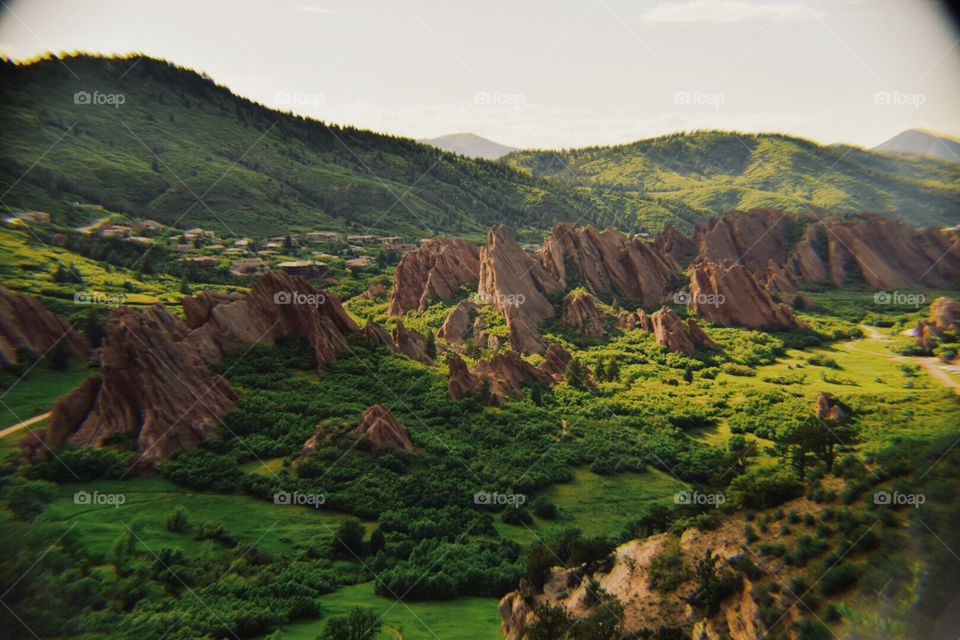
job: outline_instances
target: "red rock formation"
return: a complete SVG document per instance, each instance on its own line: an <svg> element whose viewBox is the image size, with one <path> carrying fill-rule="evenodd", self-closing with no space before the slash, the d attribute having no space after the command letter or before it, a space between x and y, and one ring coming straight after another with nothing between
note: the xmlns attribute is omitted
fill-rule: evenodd
<svg viewBox="0 0 960 640"><path fill-rule="evenodd" d="M658 252L674 270L680 271L697 255L697 244L691 239L684 236L668 223L656 237L654 246Z"/></svg>
<svg viewBox="0 0 960 640"><path fill-rule="evenodd" d="M437 237L426 241L418 248L403 255L394 275L392 296L388 308L388 315L399 316L407 311L415 309L422 311L434 300L447 300L454 296L463 285L476 286L479 274L479 251L477 247L463 240Z"/></svg>
<svg viewBox="0 0 960 640"><path fill-rule="evenodd" d="M431 366L434 364L432 359L425 353L425 345L426 341L424 336L415 330L408 329L404 326L403 322L398 320L393 335L393 340L398 351L403 354L412 359Z"/></svg>
<svg viewBox="0 0 960 640"><path fill-rule="evenodd" d="M192 297L186 297L181 299L187 327L193 329L197 328L208 322L213 308L221 304L228 304L243 298L243 294L237 293L229 293L217 291L204 291Z"/></svg>
<svg viewBox="0 0 960 640"><path fill-rule="evenodd" d="M236 395L223 379L213 379L194 346L182 339L187 329L160 304L143 311L122 307L112 312L107 323L107 335L100 356L103 369L102 382L86 381L55 405L47 433L48 447L68 442L81 446L100 446L119 435L137 441L138 452L145 461L166 458L178 451L194 448L219 427L221 417L235 405ZM171 336L170 326L176 329Z"/></svg>
<svg viewBox="0 0 960 640"><path fill-rule="evenodd" d="M471 315L477 304L469 300L463 300L456 305L449 313L438 333L437 336L447 341L452 344L461 344L468 332L471 326Z"/></svg>
<svg viewBox="0 0 960 640"><path fill-rule="evenodd" d="M7 367L19 363L19 352L23 352L34 358L40 358L56 347L62 345L70 355L79 356L89 353L90 347L85 338L74 330L63 320L51 312L38 300L31 296L13 291L0 284L0 366Z"/></svg>
<svg viewBox="0 0 960 640"><path fill-rule="evenodd" d="M663 307L651 315L651 322L657 342L672 351L677 351L692 354L702 348L718 349L718 345L706 334L691 317L685 322L679 318L671 308Z"/></svg>
<svg viewBox="0 0 960 640"><path fill-rule="evenodd" d="M494 305L505 318L510 334L510 341L515 349L526 352L541 352L544 347L539 331L539 324L556 313L551 304L541 291L559 291L559 285L536 259L524 251L504 226L489 229L488 242L480 251L480 272L478 298L481 302Z"/></svg>
<svg viewBox="0 0 960 640"><path fill-rule="evenodd" d="M371 442L374 450L393 449L402 450L412 454L415 449L406 431L399 423L389 410L378 404L370 406L363 414L360 425L351 432L352 436L359 438L363 437Z"/></svg>
<svg viewBox="0 0 960 640"><path fill-rule="evenodd" d="M727 263L722 265L706 261L696 263L692 268L690 290L693 310L701 317L717 324L755 328L800 328L806 326L798 321L789 307L774 302L767 290L763 288L743 265Z"/></svg>
<svg viewBox="0 0 960 640"><path fill-rule="evenodd" d="M929 312L929 320L938 335L948 331L956 332L960 331L960 303L953 299L948 297L938 297L931 305Z"/></svg>
<svg viewBox="0 0 960 640"><path fill-rule="evenodd" d="M817 398L815 405L815 415L822 420L833 422L841 422L846 419L846 414L841 405L836 401L831 393L827 392L819 392Z"/></svg>
<svg viewBox="0 0 960 640"><path fill-rule="evenodd" d="M580 227L566 223L557 225L546 239L538 257L545 268L552 276L549 281L558 283L560 289L569 289L574 281L581 282L595 295L609 293L645 304L654 304L662 301L672 276L671 268L659 254L640 240L631 238L612 228L599 232L591 226ZM566 273L571 266L575 273Z"/></svg>
<svg viewBox="0 0 960 640"><path fill-rule="evenodd" d="M179 451L195 447L217 429L223 415L233 407L237 397L227 383L210 375L206 366L219 361L223 355L256 343L269 345L286 335L306 337L320 367L336 357L347 345L344 334L358 330L335 296L314 290L306 281L273 271L257 281L248 295L232 301L204 295L185 301L191 322L207 321L191 330L159 304L143 311L122 307L113 311L107 321L107 336L101 353L102 381L87 381L54 406L45 440L55 447L66 442L82 445L100 445L117 435L135 439L141 458L148 461L166 458Z"/></svg>
<svg viewBox="0 0 960 640"><path fill-rule="evenodd" d="M828 279L838 285L850 282L863 282L875 288L944 288L955 286L960 279L960 248L945 234L936 229L919 230L900 222L877 215L864 214L847 219L829 218L806 227L792 259L793 269L801 279L811 281Z"/></svg>
<svg viewBox="0 0 960 640"><path fill-rule="evenodd" d="M790 219L784 211L760 209L748 211L731 211L720 217L702 221L696 225L692 239L696 246L699 258L719 263L729 259L743 265L751 271L758 273L766 269L771 260L780 265L785 263L788 246L787 226Z"/></svg>
<svg viewBox="0 0 960 640"><path fill-rule="evenodd" d="M593 296L587 293L570 293L563 299L563 312L561 321L565 324L588 336L598 338L604 335L606 318L597 305L596 300Z"/></svg>
<svg viewBox="0 0 960 640"><path fill-rule="evenodd" d="M540 371L549 375L557 382L565 378L567 367L572 357L571 354L558 344L552 343L548 345L544 355L544 359L538 367Z"/></svg>
<svg viewBox="0 0 960 640"><path fill-rule="evenodd" d="M500 398L522 398L522 385L530 383L550 384L552 380L550 376L532 365L525 360L515 351L507 351L497 354L488 360L479 360L473 370L473 375L481 381L485 378L489 380L490 390L493 395Z"/></svg>
<svg viewBox="0 0 960 640"><path fill-rule="evenodd" d="M370 319L365 326L363 331L365 335L375 342L379 343L394 352L398 351L397 347L390 335L384 327Z"/></svg>
<svg viewBox="0 0 960 640"><path fill-rule="evenodd" d="M448 376L448 392L451 398L459 400L471 393L477 393L480 389L481 383L470 371L465 362L455 353L451 352L447 357L447 363L449 371Z"/></svg>
<svg viewBox="0 0 960 640"><path fill-rule="evenodd" d="M780 266L772 260L770 260L766 269L764 285L768 292L777 297L783 302L789 305L793 303L798 294L797 284L790 271Z"/></svg>

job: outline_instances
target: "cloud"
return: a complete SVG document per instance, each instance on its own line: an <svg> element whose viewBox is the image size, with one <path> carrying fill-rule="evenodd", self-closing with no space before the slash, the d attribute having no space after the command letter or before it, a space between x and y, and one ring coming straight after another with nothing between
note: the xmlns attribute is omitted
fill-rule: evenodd
<svg viewBox="0 0 960 640"><path fill-rule="evenodd" d="M761 2L746 0L693 0L685 3L661 2L640 16L640 21L649 24L727 24L740 22L753 21L808 20L823 15L804 3L791 3Z"/></svg>

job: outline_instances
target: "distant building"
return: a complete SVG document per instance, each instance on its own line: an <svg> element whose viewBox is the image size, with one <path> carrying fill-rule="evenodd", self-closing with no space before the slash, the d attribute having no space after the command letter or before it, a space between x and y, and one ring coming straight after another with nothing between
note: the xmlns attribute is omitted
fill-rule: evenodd
<svg viewBox="0 0 960 640"><path fill-rule="evenodd" d="M248 238L241 238L234 241L233 246L240 247L247 247L253 244L252 239Z"/></svg>
<svg viewBox="0 0 960 640"><path fill-rule="evenodd" d="M248 249L241 247L232 247L226 249L223 253L227 255L243 255L248 253Z"/></svg>
<svg viewBox="0 0 960 640"><path fill-rule="evenodd" d="M334 232L309 232L305 234L308 242L315 243L336 243L341 241L341 234Z"/></svg>
<svg viewBox="0 0 960 640"><path fill-rule="evenodd" d="M184 239L189 240L193 240L199 237L203 237L212 239L216 237L216 233L211 230L205 230L201 228L194 228L186 231L183 234Z"/></svg>
<svg viewBox="0 0 960 640"><path fill-rule="evenodd" d="M274 250L270 249L263 249L265 250L256 251L257 255L264 256L271 256L278 255L278 252Z"/></svg>
<svg viewBox="0 0 960 640"><path fill-rule="evenodd" d="M217 251L222 251L226 247L222 244L212 244L205 247L204 248L208 250Z"/></svg>
<svg viewBox="0 0 960 640"><path fill-rule="evenodd" d="M380 239L382 245L389 247L397 247L403 243L403 238L399 236L387 236Z"/></svg>
<svg viewBox="0 0 960 640"><path fill-rule="evenodd" d="M155 240L151 238L143 236L131 236L126 239L130 242L142 245L151 245L155 244Z"/></svg>
<svg viewBox="0 0 960 640"><path fill-rule="evenodd" d="M188 252L192 252L196 250L193 244L187 243L178 244L173 247L175 251L184 253Z"/></svg>
<svg viewBox="0 0 960 640"><path fill-rule="evenodd" d="M39 224L44 225L52 223L52 217L50 213L41 211L29 211L19 213L12 217L7 219L8 222L15 224L19 223L28 224Z"/></svg>
<svg viewBox="0 0 960 640"><path fill-rule="evenodd" d="M180 258L178 262L192 266L203 268L214 268L219 266L219 260L213 256L197 256L193 257L188 257Z"/></svg>
<svg viewBox="0 0 960 640"><path fill-rule="evenodd" d="M378 239L376 236L367 234L362 235L347 235L347 243L362 244L373 244L377 243Z"/></svg>
<svg viewBox="0 0 960 640"><path fill-rule="evenodd" d="M260 275L269 271L269 264L264 260L260 258L240 258L232 263L230 269L231 273L238 276L253 276Z"/></svg>
<svg viewBox="0 0 960 640"><path fill-rule="evenodd" d="M284 242L280 241L268 241L264 246L269 249L281 249L285 246Z"/></svg>
<svg viewBox="0 0 960 640"><path fill-rule="evenodd" d="M275 266L284 271L290 275L308 277L322 277L328 273L327 266L321 262L309 260L300 260L296 261L289 261L281 262Z"/></svg>
<svg viewBox="0 0 960 640"><path fill-rule="evenodd" d="M132 231L131 227L123 225L106 224L99 228L98 233L102 238L124 238L130 236Z"/></svg>
<svg viewBox="0 0 960 640"><path fill-rule="evenodd" d="M365 267L370 265L373 261L367 256L362 256L347 260L345 264L349 267Z"/></svg>
<svg viewBox="0 0 960 640"><path fill-rule="evenodd" d="M132 223L131 227L134 232L140 235L162 231L163 227L161 223L151 219L141 219L143 220L138 220Z"/></svg>

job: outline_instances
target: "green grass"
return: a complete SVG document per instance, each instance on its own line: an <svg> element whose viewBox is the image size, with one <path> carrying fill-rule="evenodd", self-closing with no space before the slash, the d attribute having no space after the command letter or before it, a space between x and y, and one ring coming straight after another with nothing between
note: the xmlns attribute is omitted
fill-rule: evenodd
<svg viewBox="0 0 960 640"><path fill-rule="evenodd" d="M500 618L497 611L497 598L465 597L447 601L433 602L399 602L375 595L372 582L345 587L321 598L323 609L333 615L344 613L357 606L371 609L382 615L384 624L401 632L403 640L494 640L500 638ZM279 637L285 640L313 640L319 636L325 625L325 620L313 620L291 624L282 628ZM396 639L397 635L382 628L376 640Z"/></svg>
<svg viewBox="0 0 960 640"><path fill-rule="evenodd" d="M3 377L5 384L10 385L0 389L0 429L7 427L50 410L57 399L68 392L81 382L94 373L75 358L66 371L53 370L44 362L40 362L24 378L17 382L17 378L4 372Z"/></svg>
<svg viewBox="0 0 960 640"><path fill-rule="evenodd" d="M285 554L302 545L322 545L330 541L337 525L348 517L342 514L300 506L278 505L241 495L228 495L190 491L159 478L137 478L124 481L102 481L60 484L60 495L47 508L37 521L76 524L75 531L85 547L94 553L106 553L126 530L126 526L142 525L138 534L142 540L140 551L158 551L164 547L179 547L194 558L214 543L195 541L189 533L173 533L166 530L164 524L169 514L179 507L185 511L192 525L207 520L221 523L240 542L253 543L268 553ZM126 501L120 506L75 504L73 497L77 491L124 494Z"/></svg>
<svg viewBox="0 0 960 640"><path fill-rule="evenodd" d="M643 504L654 503L673 504L673 494L689 487L665 472L652 468L643 473L622 473L606 476L598 475L585 468L575 468L572 482L552 485L542 494L557 506L560 516L553 521L535 517L531 527L508 525L497 519L494 525L500 534L521 544L531 544L562 528L574 527L582 530L585 536L607 536L616 537Z"/></svg>

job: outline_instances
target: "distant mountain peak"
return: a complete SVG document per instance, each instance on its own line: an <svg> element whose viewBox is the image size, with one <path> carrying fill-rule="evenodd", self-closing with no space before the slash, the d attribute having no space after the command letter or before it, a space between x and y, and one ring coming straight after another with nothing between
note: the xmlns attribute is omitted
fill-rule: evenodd
<svg viewBox="0 0 960 640"><path fill-rule="evenodd" d="M960 139L950 136L918 128L906 130L874 148L875 151L914 154L935 159L951 162L960 162Z"/></svg>
<svg viewBox="0 0 960 640"><path fill-rule="evenodd" d="M480 158L495 160L509 153L517 150L517 148L498 143L469 132L465 132L446 135L434 138L418 140L420 142L434 146L447 151L473 158Z"/></svg>

